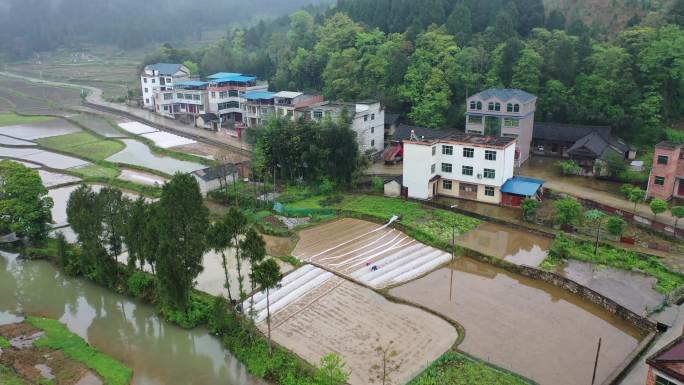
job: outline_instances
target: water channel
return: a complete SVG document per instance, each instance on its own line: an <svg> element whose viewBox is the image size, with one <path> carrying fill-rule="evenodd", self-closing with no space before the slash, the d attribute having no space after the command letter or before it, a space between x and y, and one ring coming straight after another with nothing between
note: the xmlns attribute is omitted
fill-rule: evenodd
<svg viewBox="0 0 684 385"><path fill-rule="evenodd" d="M254 385L263 383L250 376L242 364L221 347L220 341L201 328L184 330L168 323L156 316L153 307L114 293L87 281L66 276L51 263L44 261L26 261L18 259L16 254L0 253L0 322L12 322L16 320L11 314L26 313L58 319L97 348L123 362L134 370L133 385Z"/></svg>

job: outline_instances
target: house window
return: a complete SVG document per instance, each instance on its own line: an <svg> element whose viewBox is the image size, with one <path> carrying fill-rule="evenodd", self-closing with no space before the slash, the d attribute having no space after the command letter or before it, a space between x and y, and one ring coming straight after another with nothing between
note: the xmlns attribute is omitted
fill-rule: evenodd
<svg viewBox="0 0 684 385"><path fill-rule="evenodd" d="M442 184L443 189L448 190L452 190L452 181L448 180L444 180L443 179Z"/></svg>
<svg viewBox="0 0 684 385"><path fill-rule="evenodd" d="M660 164L667 164L668 162L668 156L662 155L658 155L657 159L657 163Z"/></svg>
<svg viewBox="0 0 684 385"><path fill-rule="evenodd" d="M368 115L364 115L364 122L367 121L368 121Z"/></svg>
<svg viewBox="0 0 684 385"><path fill-rule="evenodd" d="M658 375L656 375L656 378L655 385L677 385L677 384Z"/></svg>
<svg viewBox="0 0 684 385"><path fill-rule="evenodd" d="M654 181L655 185L664 185L665 179L664 177L660 176L655 176L655 180Z"/></svg>
<svg viewBox="0 0 684 385"><path fill-rule="evenodd" d="M165 99L163 100L169 100L173 99L173 94L171 93L165 93L163 98Z"/></svg>
<svg viewBox="0 0 684 385"><path fill-rule="evenodd" d="M496 151L490 150L485 150L485 158L486 160L495 161L496 159Z"/></svg>
<svg viewBox="0 0 684 385"><path fill-rule="evenodd" d="M216 98L216 93L217 92L213 91L211 93L211 98Z"/></svg>
<svg viewBox="0 0 684 385"><path fill-rule="evenodd" d="M478 110L482 110L482 104L479 100L476 105L476 109Z"/></svg>
<svg viewBox="0 0 684 385"><path fill-rule="evenodd" d="M372 126L370 131L372 135L374 132L374 127L373 128Z"/></svg>
<svg viewBox="0 0 684 385"><path fill-rule="evenodd" d="M151 81L154 85L156 79L154 77L153 79L152 77Z"/></svg>
<svg viewBox="0 0 684 385"><path fill-rule="evenodd" d="M475 108L476 110L476 103L475 101L471 101L470 104L470 109L474 110Z"/></svg>
<svg viewBox="0 0 684 385"><path fill-rule="evenodd" d="M143 78L144 83L147 83L147 78Z"/></svg>
<svg viewBox="0 0 684 385"><path fill-rule="evenodd" d="M436 154L436 146L433 146L432 149L432 156L435 156Z"/></svg>
<svg viewBox="0 0 684 385"><path fill-rule="evenodd" d="M371 120L374 120L375 118L375 114L373 114L375 113L371 114Z"/></svg>
<svg viewBox="0 0 684 385"><path fill-rule="evenodd" d="M520 112L520 105L518 104L514 104L513 112Z"/></svg>
<svg viewBox="0 0 684 385"><path fill-rule="evenodd" d="M229 90L228 92L228 96L231 97L238 97L239 95L239 94L238 90Z"/></svg>
<svg viewBox="0 0 684 385"><path fill-rule="evenodd" d="M463 148L463 157L466 158L473 158L474 156L474 149L472 148Z"/></svg>
<svg viewBox="0 0 684 385"><path fill-rule="evenodd" d="M485 168L484 171L484 178L490 179L494 179L495 177L495 170L493 169L489 169Z"/></svg>
<svg viewBox="0 0 684 385"><path fill-rule="evenodd" d="M144 91L146 93L148 93L148 88L145 88Z"/></svg>
<svg viewBox="0 0 684 385"><path fill-rule="evenodd" d="M504 126L507 127L519 127L519 119L504 118Z"/></svg>
<svg viewBox="0 0 684 385"><path fill-rule="evenodd" d="M492 102L491 101L488 105L488 109L489 111L493 111L494 109L494 103Z"/></svg>
<svg viewBox="0 0 684 385"><path fill-rule="evenodd" d="M485 186L484 191L485 196L487 196L491 197L495 196L495 188L491 186Z"/></svg>
<svg viewBox="0 0 684 385"><path fill-rule="evenodd" d="M200 95L195 95L194 94L193 99L199 101L200 99Z"/></svg>
<svg viewBox="0 0 684 385"><path fill-rule="evenodd" d="M187 100L191 100L193 99L193 95L191 94L185 94L185 99Z"/></svg>
<svg viewBox="0 0 684 385"><path fill-rule="evenodd" d="M495 111L500 111L501 107L500 103L495 103L495 108L494 106Z"/></svg>
<svg viewBox="0 0 684 385"><path fill-rule="evenodd" d="M447 173L451 173L452 171L452 164L448 163L442 163L441 166L441 171Z"/></svg>
<svg viewBox="0 0 684 385"><path fill-rule="evenodd" d="M170 78L166 78L166 82L169 83L173 82L171 81L173 80L169 77Z"/></svg>
<svg viewBox="0 0 684 385"><path fill-rule="evenodd" d="M183 94L181 93L177 93L177 98L179 99L183 99Z"/></svg>
<svg viewBox="0 0 684 385"><path fill-rule="evenodd" d="M146 98L145 100L147 105L148 104L151 102L149 102L149 98Z"/></svg>
<svg viewBox="0 0 684 385"><path fill-rule="evenodd" d="M371 140L371 147L374 147L375 145L375 140Z"/></svg>
<svg viewBox="0 0 684 385"><path fill-rule="evenodd" d="M473 167L471 166L462 166L462 174L468 176L472 176L473 174Z"/></svg>
<svg viewBox="0 0 684 385"><path fill-rule="evenodd" d="M468 123L473 124L482 124L482 116L477 116L469 115L468 118Z"/></svg>
<svg viewBox="0 0 684 385"><path fill-rule="evenodd" d="M508 103L506 107L507 112L513 112L513 104L509 103Z"/></svg>
<svg viewBox="0 0 684 385"><path fill-rule="evenodd" d="M227 91L222 91L220 92L219 93L219 98L223 99L227 97L228 94Z"/></svg>
<svg viewBox="0 0 684 385"><path fill-rule="evenodd" d="M442 154L445 155L453 155L453 146L446 145L442 145Z"/></svg>
<svg viewBox="0 0 684 385"><path fill-rule="evenodd" d="M434 174L436 170L436 166L437 165L433 164L431 166L431 174Z"/></svg>
<svg viewBox="0 0 684 385"><path fill-rule="evenodd" d="M314 111L313 114L313 118L317 120L318 120L322 119L323 115L323 111Z"/></svg>
<svg viewBox="0 0 684 385"><path fill-rule="evenodd" d="M168 111L168 106L166 105L164 105L163 108L164 111Z"/></svg>

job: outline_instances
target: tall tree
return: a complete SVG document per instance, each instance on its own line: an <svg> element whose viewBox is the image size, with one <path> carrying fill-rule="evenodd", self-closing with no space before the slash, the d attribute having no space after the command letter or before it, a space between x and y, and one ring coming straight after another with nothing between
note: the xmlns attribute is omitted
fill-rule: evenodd
<svg viewBox="0 0 684 385"><path fill-rule="evenodd" d="M445 24L448 31L456 37L456 41L459 46L465 46L470 40L473 31L470 8L468 6L464 1L458 2L449 16Z"/></svg>
<svg viewBox="0 0 684 385"><path fill-rule="evenodd" d="M222 260L222 265L224 272L224 286L228 293L228 301L233 304L233 300L230 287L230 279L229 275L226 255L225 253L226 249L230 247L232 243L232 238L228 226L228 215L213 223L208 232L208 246L212 248L215 252L220 253Z"/></svg>
<svg viewBox="0 0 684 385"><path fill-rule="evenodd" d="M270 303L270 290L277 287L283 276L277 263L273 259L269 258L255 267L251 279L255 281L261 288L261 289L266 291L267 309L267 323L269 347L269 354L272 354L271 326Z"/></svg>
<svg viewBox="0 0 684 385"><path fill-rule="evenodd" d="M206 231L209 226L208 215L208 210L204 205L197 181L191 175L178 173L174 175L170 181L164 185L159 203L159 253L156 264L160 293L164 302L176 309L188 311L190 302L190 294L196 277L203 270L202 261L203 255L207 248L206 239Z"/></svg>
<svg viewBox="0 0 684 385"><path fill-rule="evenodd" d="M246 294L244 290L244 277L242 273L242 264L243 256L241 255L240 242L240 238L247 230L247 219L241 210L234 206L232 206L224 218L224 229L231 239L231 245L234 249L237 266L238 279L239 297L240 302L243 302L246 298Z"/></svg>
<svg viewBox="0 0 684 385"><path fill-rule="evenodd" d="M20 236L25 236L32 241L41 241L46 238L51 220L51 209L54 201L48 196L48 191L43 185L38 172L19 163L4 159L0 164L0 229L4 228L15 232Z"/></svg>
<svg viewBox="0 0 684 385"><path fill-rule="evenodd" d="M142 249L145 243L145 233L146 221L152 219L147 217L147 203L142 196L128 203L125 218L125 227L123 237L124 242L126 245L128 253L128 266L131 270L135 268L137 262L142 271L145 262Z"/></svg>
<svg viewBox="0 0 684 385"><path fill-rule="evenodd" d="M266 253L265 242L259 233L251 226L247 231L244 239L240 242L240 246L243 252L243 257L249 261L250 265L250 277L253 277L255 268L265 259ZM256 282L252 279L250 279L251 284L250 309L253 309L254 305L253 298L253 293L255 290Z"/></svg>

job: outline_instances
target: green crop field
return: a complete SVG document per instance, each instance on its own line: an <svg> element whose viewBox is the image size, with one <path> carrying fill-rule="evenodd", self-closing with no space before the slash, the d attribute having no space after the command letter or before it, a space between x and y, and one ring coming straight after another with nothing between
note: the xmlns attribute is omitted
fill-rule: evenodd
<svg viewBox="0 0 684 385"><path fill-rule="evenodd" d="M9 126L25 124L33 123L42 122L54 119L54 118L47 116L23 116L17 115L13 113L0 113L0 126Z"/></svg>
<svg viewBox="0 0 684 385"><path fill-rule="evenodd" d="M94 135L87 132L78 132L69 134L39 139L36 141L43 147L73 154L95 161L103 160L123 150L125 146L122 142L110 139L102 139Z"/></svg>

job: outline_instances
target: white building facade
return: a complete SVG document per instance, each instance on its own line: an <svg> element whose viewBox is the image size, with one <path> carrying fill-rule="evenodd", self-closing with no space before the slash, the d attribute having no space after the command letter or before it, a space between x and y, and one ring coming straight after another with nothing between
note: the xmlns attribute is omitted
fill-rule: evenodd
<svg viewBox="0 0 684 385"><path fill-rule="evenodd" d="M141 80L141 88L144 108L155 109L155 105L168 105L168 99L161 101L157 99L163 98L164 92L173 90L175 83L190 80L191 74L188 68L182 64L162 63L157 63L145 66L140 76Z"/></svg>
<svg viewBox="0 0 684 385"><path fill-rule="evenodd" d="M511 137L497 137L458 133L441 139L420 141L416 137L404 142L403 185L409 198L430 199L439 195L444 196L468 199L495 204L501 203L501 187L514 173L516 150L516 139Z"/></svg>
<svg viewBox="0 0 684 385"><path fill-rule="evenodd" d="M524 163L529 157L532 139L537 97L527 92L516 89L498 89L492 88L468 97L466 104L466 133L517 138L517 155L518 165Z"/></svg>

